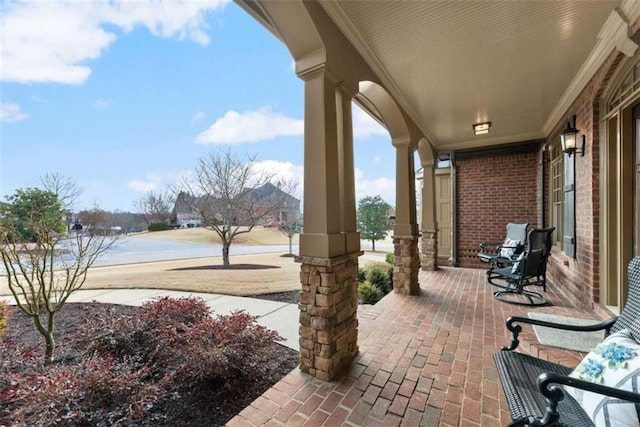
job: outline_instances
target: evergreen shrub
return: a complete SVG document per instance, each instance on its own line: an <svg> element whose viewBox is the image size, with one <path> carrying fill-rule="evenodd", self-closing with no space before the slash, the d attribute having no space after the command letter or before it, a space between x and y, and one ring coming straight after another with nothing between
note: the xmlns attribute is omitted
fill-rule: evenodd
<svg viewBox="0 0 640 427"><path fill-rule="evenodd" d="M387 253L385 257L385 262L389 264L394 265L394 254L392 253Z"/></svg>
<svg viewBox="0 0 640 427"><path fill-rule="evenodd" d="M148 231L151 232L162 231L169 230L171 227L167 224L162 222L160 223L153 223L148 226Z"/></svg>
<svg viewBox="0 0 640 427"><path fill-rule="evenodd" d="M363 304L374 304L378 302L384 295L383 293L377 286L373 285L366 280L358 285L358 292L360 299Z"/></svg>

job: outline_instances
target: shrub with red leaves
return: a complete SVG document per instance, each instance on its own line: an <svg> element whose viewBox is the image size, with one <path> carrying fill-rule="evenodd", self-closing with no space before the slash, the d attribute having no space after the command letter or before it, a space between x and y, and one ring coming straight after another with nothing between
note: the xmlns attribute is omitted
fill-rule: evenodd
<svg viewBox="0 0 640 427"><path fill-rule="evenodd" d="M236 377L261 374L261 360L275 342L283 339L276 333L256 324L256 317L241 311L226 315L221 315L214 319L208 318L200 322L195 323L184 329L175 325L166 325L159 330L155 343L158 350L153 356L153 365L165 372L174 371L175 381L188 384L192 381L213 380L219 382L232 382Z"/></svg>
<svg viewBox="0 0 640 427"><path fill-rule="evenodd" d="M34 425L155 425L162 419L162 402L176 397L181 389L199 382L220 386L232 387L235 380L262 375L266 356L275 342L283 340L278 334L257 324L255 317L241 311L212 318L208 307L201 298L175 299L165 297L145 304L136 314L114 316L112 311L97 306L85 313L85 320L77 350L84 356L76 363L57 363L44 367L35 356L36 352L5 340L0 343L0 409L0 423Z"/></svg>
<svg viewBox="0 0 640 427"><path fill-rule="evenodd" d="M92 357L71 365L53 364L43 371L14 376L12 384L5 388L0 396L0 400L12 409L11 418L13 423L29 425L86 425L103 426L126 425L142 421L149 422L161 420L163 416L155 404L162 398L166 398L167 391L148 379L149 375L148 369L123 361L100 357Z"/></svg>
<svg viewBox="0 0 640 427"><path fill-rule="evenodd" d="M165 297L143 304L141 313L115 318L106 314L99 322L89 322L89 326L83 331L89 352L121 358L128 357L149 367L152 373L159 378L171 373L175 385L189 384L193 381L213 381L217 383L226 383L239 376L260 374L260 360L272 347L273 343L283 340L278 334L256 323L256 317L241 311L212 318L208 307L202 299L196 298L177 299Z"/></svg>

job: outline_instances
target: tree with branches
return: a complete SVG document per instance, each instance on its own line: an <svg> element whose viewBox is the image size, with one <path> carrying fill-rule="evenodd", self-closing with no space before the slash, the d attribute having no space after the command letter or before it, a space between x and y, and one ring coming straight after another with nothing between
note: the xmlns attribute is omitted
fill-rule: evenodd
<svg viewBox="0 0 640 427"><path fill-rule="evenodd" d="M372 250L375 251L375 241L384 239L387 235L388 231L391 227L391 223L389 217L389 213L391 206L387 203L378 195L374 197L369 196L362 199L358 202L357 218L358 228L363 240L371 240L372 244Z"/></svg>
<svg viewBox="0 0 640 427"><path fill-rule="evenodd" d="M244 161L229 150L213 151L200 159L190 180L184 179L178 192L181 203L189 207L190 211L200 217L203 226L215 232L221 241L223 265L230 266L229 249L235 237L241 234L250 232L256 225L274 220L290 200L295 187L293 183L276 179L276 171L257 170L256 164L256 156L250 156Z"/></svg>
<svg viewBox="0 0 640 427"><path fill-rule="evenodd" d="M302 229L302 223L297 219L293 221L286 221L279 224L279 231L283 233L288 238L289 242L289 255L293 254L292 253L292 243L293 237L297 234L301 233Z"/></svg>
<svg viewBox="0 0 640 427"><path fill-rule="evenodd" d="M142 197L134 201L134 207L139 215L143 218L147 225L155 223L168 223L171 213L173 202L172 198L169 193L165 193L149 191Z"/></svg>
<svg viewBox="0 0 640 427"><path fill-rule="evenodd" d="M83 229L67 235L66 213L79 193L77 187L69 180L56 174L43 177L43 188L18 189L7 199L9 203L0 217L0 255L7 277L8 287L21 311L33 319L34 325L45 341L44 363L49 364L54 361L55 347L54 331L56 314L60 311L71 294L84 284L89 269L103 253L113 246L117 238L104 233L94 233L90 230L100 228L99 224L85 224Z"/></svg>

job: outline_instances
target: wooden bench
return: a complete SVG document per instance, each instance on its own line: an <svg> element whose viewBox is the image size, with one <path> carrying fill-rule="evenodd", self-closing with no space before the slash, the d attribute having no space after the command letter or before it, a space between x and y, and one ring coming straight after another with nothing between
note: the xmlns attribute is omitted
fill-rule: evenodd
<svg viewBox="0 0 640 427"><path fill-rule="evenodd" d="M629 331L637 343L640 339L640 257L636 257L631 262L628 269L629 283L629 293L627 303L620 315L594 325L580 326L561 324L521 317L510 317L506 322L506 327L512 334L512 343L493 356L511 414L512 421L508 426L571 426L582 427L595 425L585 410L569 393L565 392L564 387L571 387L640 404L640 394L568 376L574 369L514 351L519 345L519 335L522 331L522 324L538 325L575 332L604 330L606 336L624 329Z"/></svg>

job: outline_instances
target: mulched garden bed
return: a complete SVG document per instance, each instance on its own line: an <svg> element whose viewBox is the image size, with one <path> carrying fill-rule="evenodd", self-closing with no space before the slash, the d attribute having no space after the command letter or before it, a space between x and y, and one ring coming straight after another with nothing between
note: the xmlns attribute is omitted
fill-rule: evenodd
<svg viewBox="0 0 640 427"><path fill-rule="evenodd" d="M258 264L231 264L226 266L222 265L210 265L190 267L184 267L172 269L169 271L179 271L202 270L250 270L271 269L282 268L279 266L266 265Z"/></svg>
<svg viewBox="0 0 640 427"><path fill-rule="evenodd" d="M284 292L265 294L261 295L257 295L250 297L253 298L267 300L287 303L298 304L299 300L299 296L300 292L298 291L293 291L289 292Z"/></svg>
<svg viewBox="0 0 640 427"><path fill-rule="evenodd" d="M182 391L179 399L169 400L161 403L166 418L160 423L154 422L149 425L190 426L222 426L274 384L297 366L299 362L299 353L277 343L269 356L268 374L255 378L251 378L235 386L232 392L218 387L214 384L201 384ZM70 303L65 305L56 318L56 363L68 364L79 358L81 353L73 350L72 342L78 338L76 332L83 320L83 307L89 304ZM12 307L10 311L9 331L5 339L7 343L14 339L26 344L37 344L43 349L42 338L34 328L33 321L18 310ZM136 307L106 304L101 305L115 309L115 314L130 314L140 309ZM10 414L2 413L0 408L0 425L15 425Z"/></svg>

